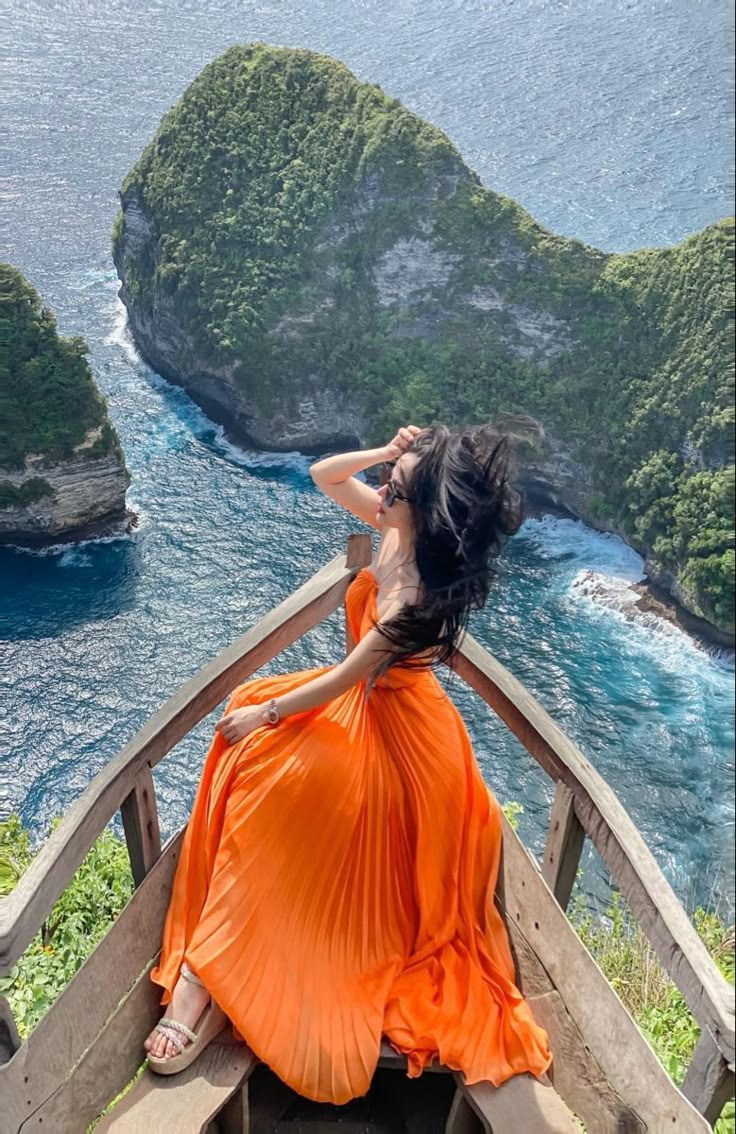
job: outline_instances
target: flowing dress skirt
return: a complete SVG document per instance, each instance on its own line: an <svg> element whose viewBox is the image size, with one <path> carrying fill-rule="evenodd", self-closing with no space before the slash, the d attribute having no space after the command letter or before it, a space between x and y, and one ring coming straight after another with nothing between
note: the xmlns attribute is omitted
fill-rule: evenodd
<svg viewBox="0 0 736 1134"><path fill-rule="evenodd" d="M464 1074L468 1083L488 1080L496 1086L520 1071L541 1075L552 1062L547 1038L516 986L513 961L504 924L494 902L502 839L502 811L483 781L459 713L432 672L389 669L366 700L364 681L318 708L286 717L274 728L262 725L232 746L216 731L202 770L175 875L159 961L150 978L163 988L160 1004L168 1005L184 958L231 1020L234 1033L287 1084L306 1098L340 1104L367 1092L377 1063L382 1034L407 1057L409 1077L417 1077L433 1058ZM329 666L248 680L231 693L226 711L282 694L334 667ZM377 582L365 567L353 580L346 595L346 613L355 641L369 628Z"/></svg>

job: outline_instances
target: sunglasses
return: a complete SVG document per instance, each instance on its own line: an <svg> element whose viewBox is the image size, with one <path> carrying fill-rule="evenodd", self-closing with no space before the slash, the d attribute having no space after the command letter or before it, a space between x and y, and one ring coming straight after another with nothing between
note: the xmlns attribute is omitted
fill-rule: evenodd
<svg viewBox="0 0 736 1134"><path fill-rule="evenodd" d="M383 500L384 506L391 507L397 498L406 502L410 502L410 497L406 496L398 487L393 480L392 473L394 466L393 464L386 462L381 466L380 481L381 486L388 485L388 491Z"/></svg>

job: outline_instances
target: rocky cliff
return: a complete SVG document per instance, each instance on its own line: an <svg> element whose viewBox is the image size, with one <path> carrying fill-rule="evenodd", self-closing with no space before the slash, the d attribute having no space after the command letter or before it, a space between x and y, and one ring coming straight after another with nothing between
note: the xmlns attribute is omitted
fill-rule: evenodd
<svg viewBox="0 0 736 1134"><path fill-rule="evenodd" d="M112 248L133 333L145 358L167 378L182 385L231 435L255 447L309 452L382 443L400 421L466 423L508 414L537 423L538 440L522 444L527 483L642 549L651 568L693 613L732 635L734 619L731 473L733 461L733 221L721 221L675 247L614 256L548 232L513 201L484 188L445 136L333 60L312 53L255 45L232 48L204 69L163 123L122 186Z"/></svg>
<svg viewBox="0 0 736 1134"><path fill-rule="evenodd" d="M8 264L0 264L0 338L4 351L0 363L0 402L3 408L0 429L0 543L35 546L129 530L136 517L126 509L125 497L130 478L119 442L108 418L106 404L95 385L86 360L87 348L81 339L65 339L58 335L54 319L30 284Z"/></svg>

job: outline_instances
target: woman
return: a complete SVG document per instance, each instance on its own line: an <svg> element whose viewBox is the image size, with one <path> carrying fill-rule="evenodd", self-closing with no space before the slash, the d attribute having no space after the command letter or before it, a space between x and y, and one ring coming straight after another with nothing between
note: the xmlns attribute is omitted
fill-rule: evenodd
<svg viewBox="0 0 736 1134"><path fill-rule="evenodd" d="M502 813L482 780L463 721L432 670L451 660L471 609L485 605L494 556L522 521L521 496L510 484L508 441L487 425L453 433L446 428L407 426L384 448L334 455L310 466L314 481L332 498L382 533L377 557L353 577L345 597L346 618L356 645L340 664L249 680L235 689L216 728L186 830L164 931L159 965L150 974L170 1008L145 1041L150 1065L163 1074L180 1070L230 1020L235 1034L288 1085L307 1098L341 1104L368 1091L383 1036L407 1058L410 1078L435 1059L464 1074L468 1083L489 1080L496 1086L518 1072L541 1075L552 1062L547 1040L518 990L505 928L493 900L501 851ZM381 462L394 462L390 478L376 491L352 474Z"/></svg>

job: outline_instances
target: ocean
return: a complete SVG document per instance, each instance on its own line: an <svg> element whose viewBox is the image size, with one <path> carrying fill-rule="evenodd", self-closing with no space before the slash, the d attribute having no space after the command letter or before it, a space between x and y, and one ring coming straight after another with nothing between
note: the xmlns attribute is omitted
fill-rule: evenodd
<svg viewBox="0 0 736 1134"><path fill-rule="evenodd" d="M57 317L61 333L83 335L133 477L127 498L140 523L129 536L34 551L0 548L6 758L0 816L18 810L36 846L59 815L179 685L344 547L349 532L369 530L314 488L303 455L256 453L235 447L189 398L143 365L130 341L109 246L119 186L166 111L205 64L232 43L257 40L324 51L446 131L487 187L514 198L548 229L612 252L671 244L733 211L732 11L719 0L660 2L577 0L425 0L419 2L239 0L10 2L4 54L6 176L2 182L3 256L24 272ZM570 520L544 516L529 519L508 546L500 579L484 611L474 613L470 630L534 695L618 793L683 902L734 910L733 657L706 651L670 624L630 620L624 611L627 582L642 578L642 559L620 540ZM471 691L455 680L451 693L466 721L483 775L501 802L520 801L519 834L535 852L542 849L553 789L543 772ZM163 838L185 823L218 708L154 769ZM330 664L342 656L342 619L339 611L260 673ZM605 894L605 875L595 855L587 853L583 886L588 894ZM586 583L592 570L608 601L594 599Z"/></svg>

